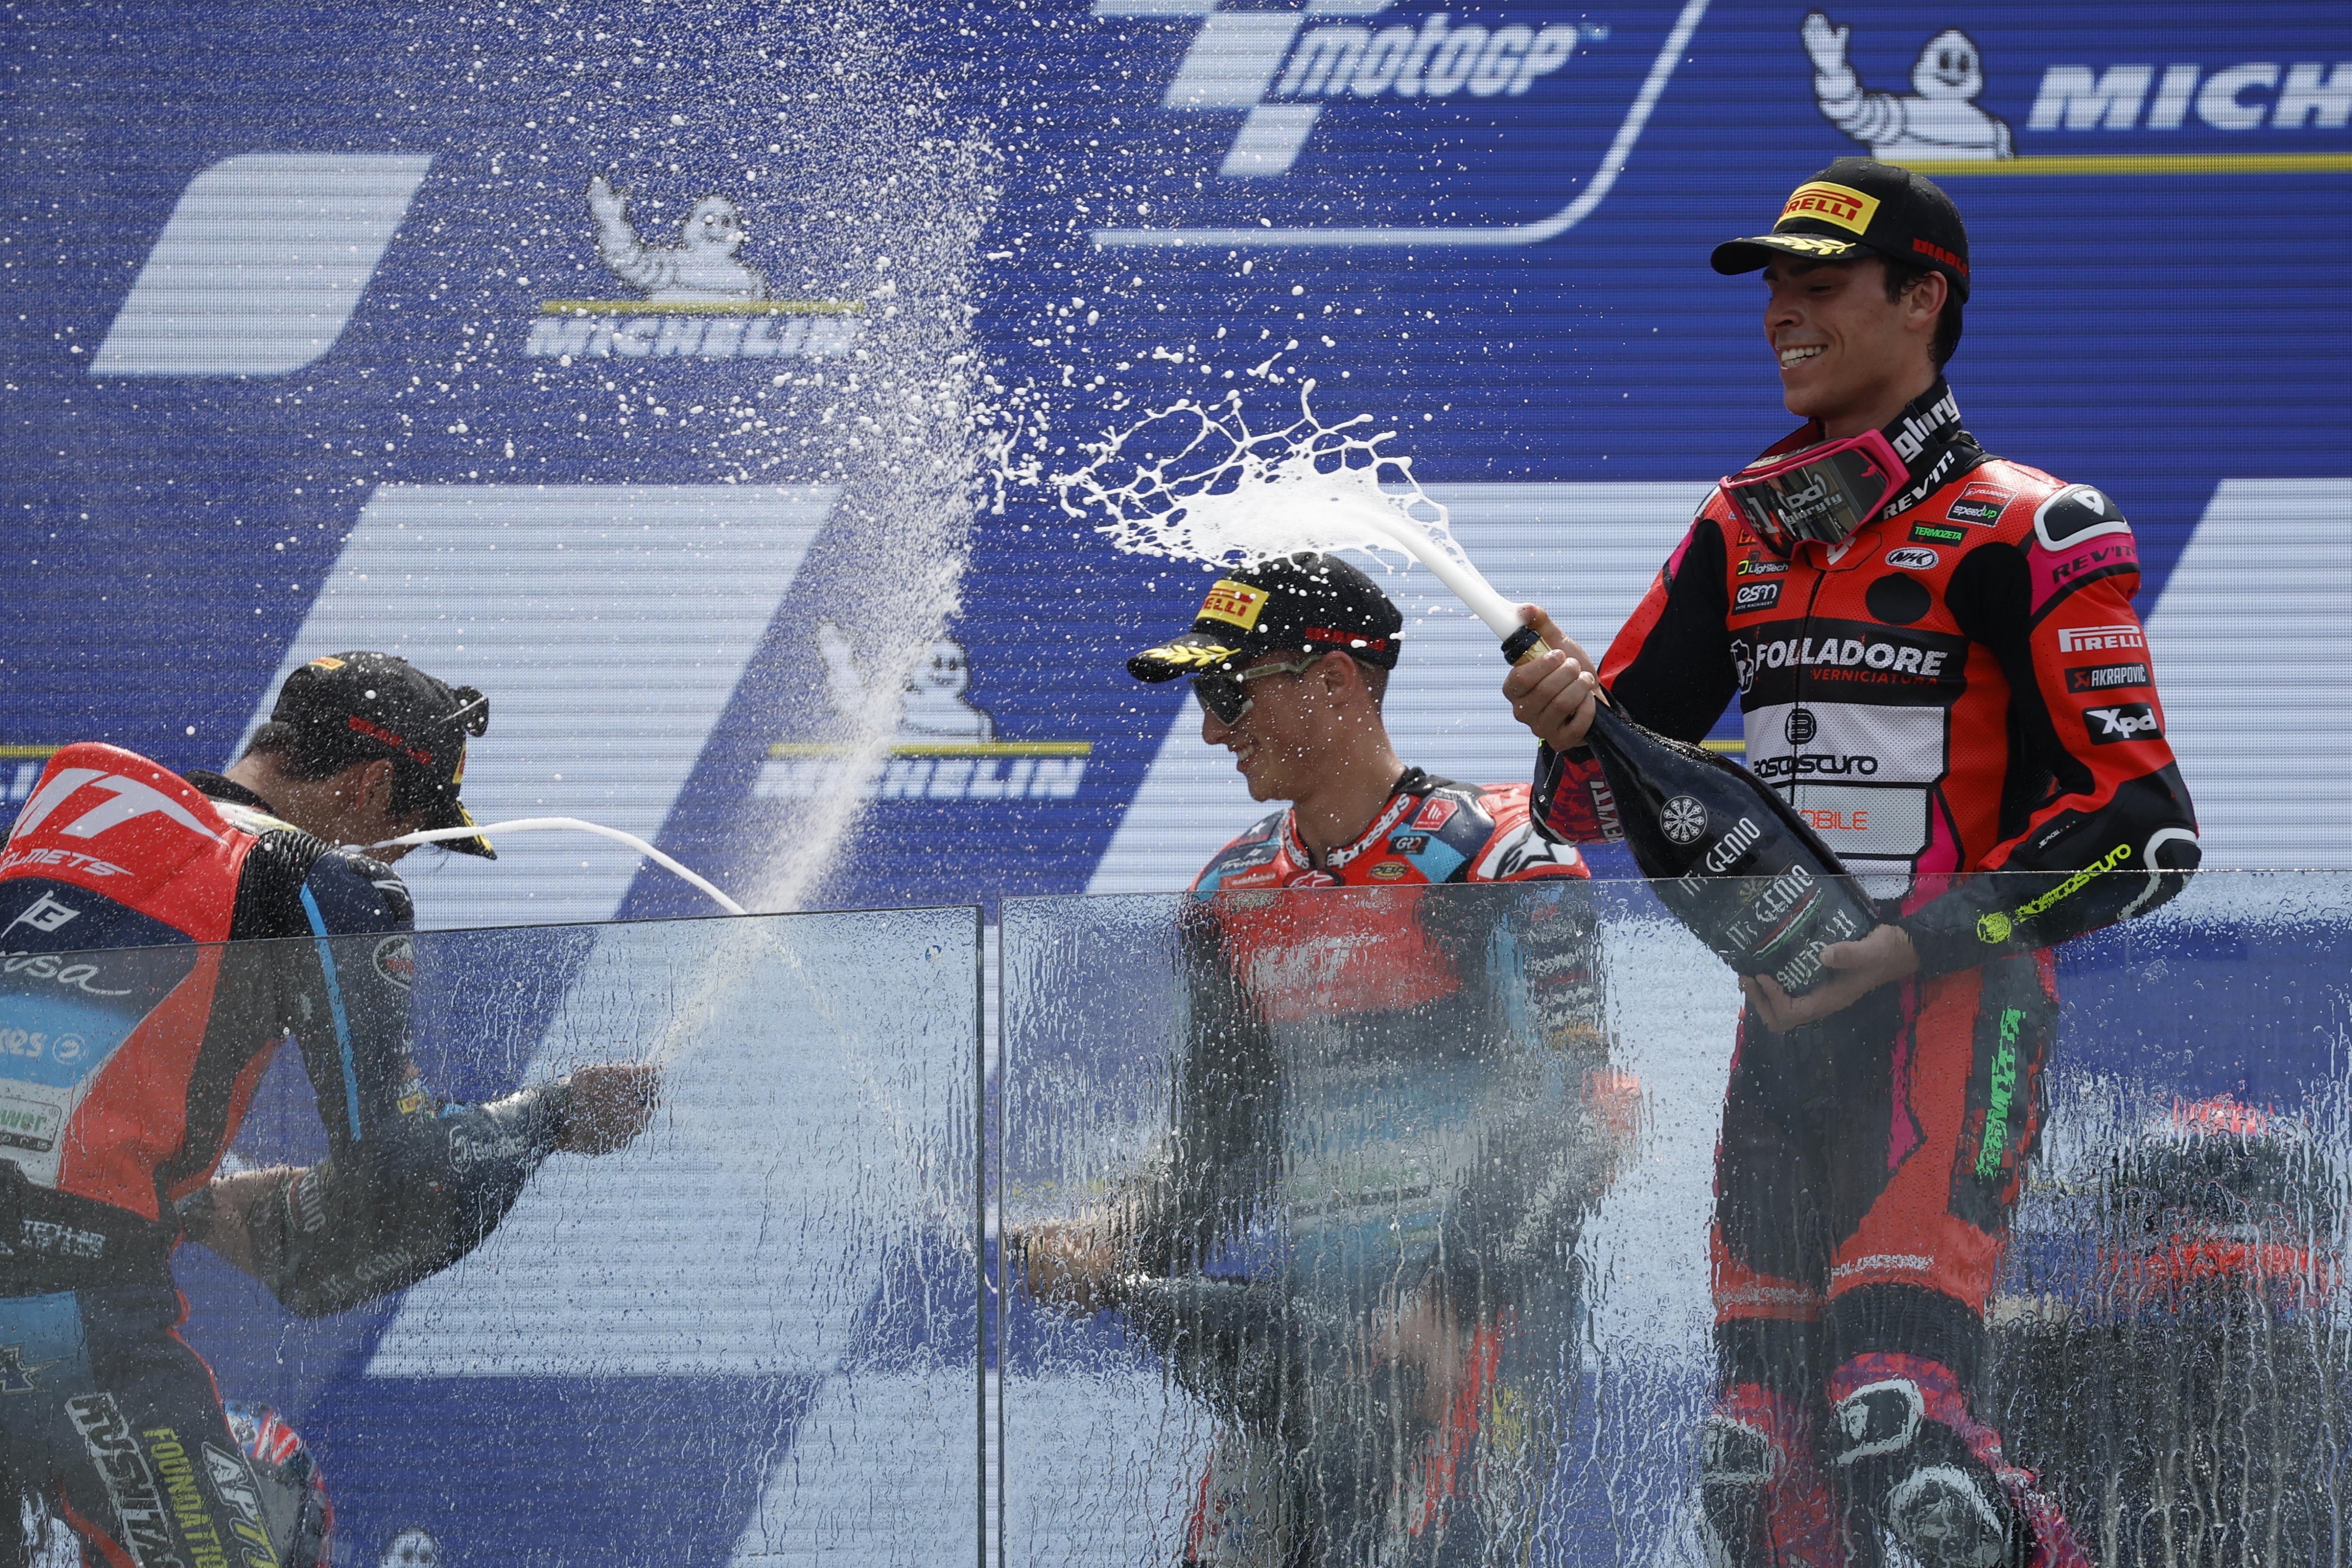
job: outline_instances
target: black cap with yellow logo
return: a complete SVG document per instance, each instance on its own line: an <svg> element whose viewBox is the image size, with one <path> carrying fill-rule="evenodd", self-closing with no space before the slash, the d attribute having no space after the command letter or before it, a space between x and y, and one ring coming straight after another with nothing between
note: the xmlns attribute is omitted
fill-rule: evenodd
<svg viewBox="0 0 2352 1568"><path fill-rule="evenodd" d="M1188 632L1129 658L1126 668L1139 679L1153 683L1215 671L1234 671L1265 653L1342 651L1381 668L1393 668L1398 660L1402 616L1396 605L1360 570L1329 554L1303 552L1255 562L1225 572L1213 585Z"/></svg>
<svg viewBox="0 0 2352 1568"><path fill-rule="evenodd" d="M394 809L420 812L423 828L441 829L475 826L459 795L464 778L467 738L487 732L488 700L475 687L447 685L398 657L369 650L316 658L289 675L275 701L270 719L305 731L304 751L333 766L383 758L394 763ZM497 854L486 837L477 835L440 841L445 849L495 859Z"/></svg>
<svg viewBox="0 0 2352 1568"><path fill-rule="evenodd" d="M1820 260L1855 260L1872 255L1941 271L1950 281L1953 297L1964 302L1969 294L1968 237L1958 210L1948 195L1926 177L1903 168L1859 157L1840 159L1799 187L1790 196L1769 235L1726 241L1713 250L1711 261L1716 271L1728 275L1759 269L1780 254Z"/></svg>

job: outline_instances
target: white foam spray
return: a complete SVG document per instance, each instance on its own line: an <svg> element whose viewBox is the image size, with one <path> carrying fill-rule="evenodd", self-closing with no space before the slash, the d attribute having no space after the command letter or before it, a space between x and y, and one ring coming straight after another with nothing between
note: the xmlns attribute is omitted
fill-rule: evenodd
<svg viewBox="0 0 2352 1568"><path fill-rule="evenodd" d="M1276 430L1252 432L1237 392L1213 409L1182 401L1085 447L1087 467L1057 479L1066 512L1096 519L1096 531L1124 552L1228 564L1304 551L1401 552L1429 569L1501 638L1519 630L1518 611L1486 582L1449 531L1447 510L1423 491L1412 474L1411 458L1384 449L1397 432L1373 432L1370 415L1325 425L1312 411L1312 380L1301 387L1299 418Z"/></svg>

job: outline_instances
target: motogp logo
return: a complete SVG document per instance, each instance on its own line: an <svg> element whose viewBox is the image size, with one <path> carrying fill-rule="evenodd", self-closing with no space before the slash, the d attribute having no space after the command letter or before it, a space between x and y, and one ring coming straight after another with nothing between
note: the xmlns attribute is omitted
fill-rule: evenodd
<svg viewBox="0 0 2352 1568"><path fill-rule="evenodd" d="M1216 0L1094 0L1087 11L1121 63L1147 62L1118 75L1152 96L1141 103L1105 105L1140 113L1148 143L1160 145L1160 116L1181 116L1187 142L1202 129L1209 159L1163 169L1164 180L1123 191L1139 200L1110 207L1133 224L1093 230L1098 247L1400 246L1437 242L1506 245L1542 243L1581 222L1609 194L1708 7L1699 0L1593 21L1573 8L1544 3L1468 13L1442 0L1279 0L1231 5ZM1135 133L1125 113L1105 128L1108 140Z"/></svg>

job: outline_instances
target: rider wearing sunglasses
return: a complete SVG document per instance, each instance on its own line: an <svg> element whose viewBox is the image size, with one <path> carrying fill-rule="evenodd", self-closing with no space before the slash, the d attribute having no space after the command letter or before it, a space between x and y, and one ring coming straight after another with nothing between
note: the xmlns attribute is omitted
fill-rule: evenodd
<svg viewBox="0 0 2352 1568"><path fill-rule="evenodd" d="M1528 787L1461 785L1402 763L1381 714L1403 624L1399 609L1359 570L1329 555L1301 553L1230 570L1212 586L1190 629L1128 662L1139 680L1191 679L1204 742L1230 750L1254 799L1286 803L1212 858L1178 924L1185 975L1178 1105L1162 1153L1126 1177L1097 1219L1024 1237L1032 1289L1076 1306L1118 1308L1222 1423L1189 1530L1184 1562L1225 1568L1407 1556L1434 1564L1499 1560L1511 1547L1496 1499L1538 1493L1549 1452L1539 1419L1506 1420L1490 1438L1488 1411L1555 1409L1547 1382L1571 1334L1578 1293L1567 1267L1582 1218L1603 1188L1631 1087L1610 1073L1587 870L1572 846L1544 839L1528 823ZM1282 1211L1280 1259L1238 1277L1213 1254L1264 1248L1251 1216ZM1482 1127L1475 1159L1429 1145L1432 1128ZM1438 885L1549 880L1518 896ZM1410 1194L1393 1189L1399 1168L1424 1173ZM1497 1235L1527 1241L1506 1260ZM1482 1477L1475 1499L1454 1478Z"/></svg>

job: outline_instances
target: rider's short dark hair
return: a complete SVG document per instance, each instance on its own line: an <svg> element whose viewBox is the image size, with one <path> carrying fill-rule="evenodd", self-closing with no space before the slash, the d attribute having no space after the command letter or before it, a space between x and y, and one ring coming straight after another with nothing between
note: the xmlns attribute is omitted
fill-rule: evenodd
<svg viewBox="0 0 2352 1568"><path fill-rule="evenodd" d="M329 778L352 765L383 754L380 749L367 749L357 739L324 726L299 725L280 720L265 723L254 735L243 754L268 756L281 773L293 779L309 782Z"/></svg>
<svg viewBox="0 0 2352 1568"><path fill-rule="evenodd" d="M1948 362L1961 340L1963 304L1956 291L1949 292L1939 314L1931 348L1932 360L1939 372ZM1899 301L1909 289L1936 269L1890 258L1884 261L1886 299L1891 302Z"/></svg>
<svg viewBox="0 0 2352 1568"><path fill-rule="evenodd" d="M257 729L243 755L268 757L283 775L308 783L331 778L349 768L387 756L385 751L358 735L331 725L299 724L274 720ZM435 799L436 783L424 769L400 765L395 760L391 807L401 816L425 808Z"/></svg>
<svg viewBox="0 0 2352 1568"><path fill-rule="evenodd" d="M1353 659L1377 710L1382 706L1391 670L1360 659Z"/></svg>

